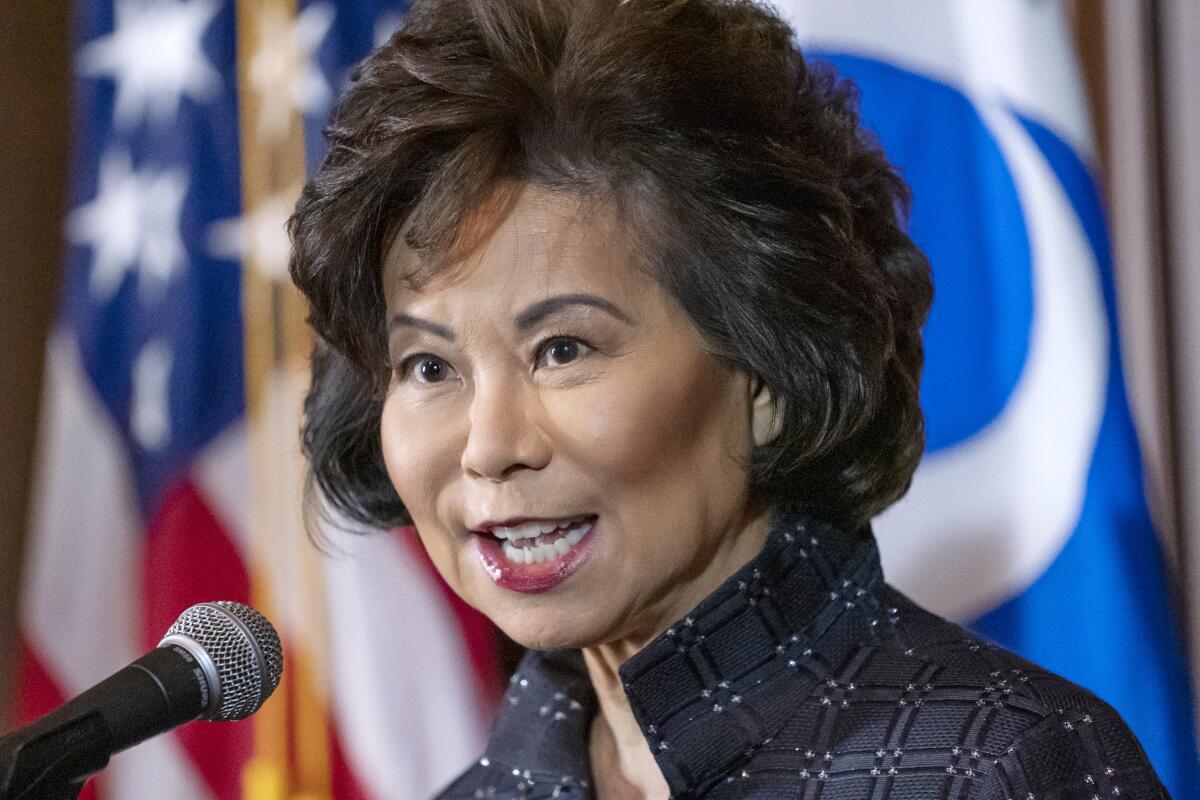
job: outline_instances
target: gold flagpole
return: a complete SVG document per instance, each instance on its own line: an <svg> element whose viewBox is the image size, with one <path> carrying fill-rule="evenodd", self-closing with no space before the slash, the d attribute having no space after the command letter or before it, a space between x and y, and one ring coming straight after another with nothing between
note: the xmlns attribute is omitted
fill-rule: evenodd
<svg viewBox="0 0 1200 800"><path fill-rule="evenodd" d="M285 83L302 64L288 36L281 36L296 18L296 0L237 0L237 53L242 172L243 309L245 345L247 418L251 452L253 520L251 577L253 601L279 625L287 659L284 678L275 698L254 717L254 753L242 779L244 800L327 800L331 795L328 730L323 585L318 555L305 535L301 519L303 461L297 445L303 395L307 382L311 338L304 320L303 302L286 277L287 243L283 225L304 180L305 160L302 119L290 104L277 102L288 93Z"/></svg>

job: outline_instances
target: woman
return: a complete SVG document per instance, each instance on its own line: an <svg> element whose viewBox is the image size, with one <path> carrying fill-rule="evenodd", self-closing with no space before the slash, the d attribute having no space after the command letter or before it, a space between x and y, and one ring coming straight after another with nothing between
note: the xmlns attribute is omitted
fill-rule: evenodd
<svg viewBox="0 0 1200 800"><path fill-rule="evenodd" d="M1113 710L1089 693L920 609L884 583L868 522L906 490L924 445L918 398L922 325L932 296L927 262L902 229L907 189L857 121L853 90L794 51L787 26L762 6L727 0L433 0L414 6L401 32L364 62L326 129L331 150L291 218L293 278L308 298L319 335L305 433L315 492L339 515L383 528L411 522L447 583L530 652L514 677L486 754L441 797L758 798L935 798L1166 797L1138 744Z"/></svg>

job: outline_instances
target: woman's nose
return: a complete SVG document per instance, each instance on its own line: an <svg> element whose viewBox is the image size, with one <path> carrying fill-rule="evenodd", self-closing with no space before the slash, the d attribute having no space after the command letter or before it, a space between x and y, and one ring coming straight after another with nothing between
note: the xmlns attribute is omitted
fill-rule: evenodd
<svg viewBox="0 0 1200 800"><path fill-rule="evenodd" d="M533 390L519 381L504 381L487 384L477 383L470 409L470 427L467 442L462 454L461 465L466 474L494 481L503 481L522 469L541 470L549 461L551 448L537 422L538 406Z"/></svg>

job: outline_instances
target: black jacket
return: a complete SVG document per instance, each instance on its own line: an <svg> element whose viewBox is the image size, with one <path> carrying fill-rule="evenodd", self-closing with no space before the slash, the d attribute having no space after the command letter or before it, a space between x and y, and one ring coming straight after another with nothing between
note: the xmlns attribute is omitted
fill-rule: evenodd
<svg viewBox="0 0 1200 800"><path fill-rule="evenodd" d="M629 702L675 798L790 800L1170 800L1137 741L1113 708L1089 692L919 607L884 582L875 540L869 533L853 538L809 518L789 517L777 522L762 552L695 609L620 668ZM579 652L529 652L513 677L484 756L438 797L443 799L512 798L579 800L591 797L587 736L596 705Z"/></svg>

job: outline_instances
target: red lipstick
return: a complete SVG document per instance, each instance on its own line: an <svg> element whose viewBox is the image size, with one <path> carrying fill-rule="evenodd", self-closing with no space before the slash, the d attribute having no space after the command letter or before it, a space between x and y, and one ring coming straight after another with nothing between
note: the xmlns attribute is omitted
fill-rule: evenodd
<svg viewBox="0 0 1200 800"><path fill-rule="evenodd" d="M593 518L586 523L589 527L587 533L564 553L548 561L537 563L519 563L508 558L504 553L504 544L496 538L486 535L476 535L471 542L471 546L485 571L495 584L503 588L527 594L543 593L553 589L565 581L585 563L591 553L597 520ZM497 525L481 526L481 530L489 530ZM518 524L515 520L506 521L506 525Z"/></svg>

